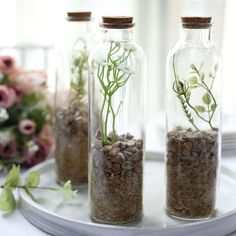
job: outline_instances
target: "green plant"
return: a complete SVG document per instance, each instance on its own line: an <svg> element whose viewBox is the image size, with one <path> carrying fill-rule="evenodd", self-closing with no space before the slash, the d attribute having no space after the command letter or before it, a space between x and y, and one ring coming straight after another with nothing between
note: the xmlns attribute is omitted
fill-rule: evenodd
<svg viewBox="0 0 236 236"><path fill-rule="evenodd" d="M116 110L112 105L112 96L116 93L118 89L124 86L130 78L132 74L130 70L126 66L127 60L129 56L130 56L134 49L130 48L126 48L123 43L111 41L110 43L110 47L108 52L107 57L103 63L98 63L97 73L97 77L99 80L101 87L101 91L100 91L103 96L102 108L99 114L100 125L100 129L102 137L102 141L104 145L114 143L117 139L116 131L115 129L116 117L122 104L121 100ZM112 123L112 135L110 138L108 135L108 121L111 117Z"/></svg>
<svg viewBox="0 0 236 236"><path fill-rule="evenodd" d="M16 188L20 189L24 189L26 193L30 196L33 201L36 201L34 196L33 195L32 191L36 189L47 190L57 191L61 191L65 199L74 198L76 195L76 191L72 191L70 181L66 182L63 187L40 187L39 185L40 181L40 177L38 173L34 171L29 173L29 174L25 180L25 181L24 185L20 184L20 166L15 166L14 164L11 170L7 175L5 183L0 186L2 190L0 194L0 211L6 212L10 212L14 210L16 206L16 202L14 197L13 192Z"/></svg>
<svg viewBox="0 0 236 236"><path fill-rule="evenodd" d="M174 76L173 89L181 104L184 112L189 121L193 126L197 130L199 130L195 123L192 113L196 114L198 118L205 122L207 122L212 130L216 130L215 129L212 124L212 120L218 105L214 96L212 90L217 72L218 68L218 64L215 64L213 71L208 74L208 78L210 79L210 86L206 82L206 76L202 69L203 65L202 63L198 69L194 64L190 64L190 71L191 77L186 80L181 80L176 72L175 63L175 54L173 60L173 68ZM202 97L202 104L196 105L192 105L191 98L192 92L197 89L203 89L204 93Z"/></svg>
<svg viewBox="0 0 236 236"><path fill-rule="evenodd" d="M85 86L88 79L88 50L86 45L83 41L84 45L83 49L80 52L79 56L74 59L72 64L71 71L73 75L73 79L71 82L71 88L74 92L74 95L73 100L78 102L80 104L82 103L83 99L86 94L86 90Z"/></svg>

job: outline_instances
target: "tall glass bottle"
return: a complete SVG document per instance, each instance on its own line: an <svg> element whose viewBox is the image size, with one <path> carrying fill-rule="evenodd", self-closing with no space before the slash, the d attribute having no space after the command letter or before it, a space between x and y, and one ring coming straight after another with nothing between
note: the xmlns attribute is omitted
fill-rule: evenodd
<svg viewBox="0 0 236 236"><path fill-rule="evenodd" d="M89 85L90 89L90 120L89 163L89 186L91 210L91 217L93 221L111 224L117 224L126 223L138 220L142 217L143 211L143 168L145 136L144 125L144 102L145 80L145 57L142 50L133 40L132 28L134 25L132 17L103 17L103 21L100 26L103 27L103 38L93 50L89 60L91 72Z"/></svg>
<svg viewBox="0 0 236 236"><path fill-rule="evenodd" d="M167 66L167 126L165 159L166 163L166 178L167 182L166 195L166 210L171 216L184 219L197 220L211 217L215 211L217 187L221 152L221 56L211 38L211 17L183 17L179 41L169 54Z"/></svg>
<svg viewBox="0 0 236 236"><path fill-rule="evenodd" d="M88 53L92 40L92 36L90 26L91 12L70 12L68 15L66 29L65 33L66 37L60 44L57 51L57 72L56 95L56 122L55 126L56 136L56 148L55 153L58 179L61 184L71 179L72 187L77 188L83 185L87 184L88 170L87 171L88 159L88 99L87 86L89 74L88 69Z"/></svg>

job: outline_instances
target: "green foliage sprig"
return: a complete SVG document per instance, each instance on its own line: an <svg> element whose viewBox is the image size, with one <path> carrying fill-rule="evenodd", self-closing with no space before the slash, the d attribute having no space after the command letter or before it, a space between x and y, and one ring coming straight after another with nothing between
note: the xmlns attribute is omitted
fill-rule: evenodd
<svg viewBox="0 0 236 236"><path fill-rule="evenodd" d="M24 190L29 196L33 201L36 201L34 196L33 194L33 190L38 189L45 190L58 191L62 192L64 198L67 199L76 197L77 190L76 192L72 190L70 181L66 182L63 187L45 187L39 186L40 182L40 177L38 173L34 171L29 173L29 174L25 180L25 181L24 185L20 184L20 166L16 166L14 164L11 170L7 175L5 183L0 186L2 190L0 194L0 211L6 212L10 212L14 210L16 206L16 202L13 193L14 190L18 188L19 189L24 189Z"/></svg>
<svg viewBox="0 0 236 236"><path fill-rule="evenodd" d="M81 104L85 95L86 95L86 90L85 86L88 79L88 50L86 45L84 41L84 46L82 50L80 52L79 56L74 59L72 64L71 71L74 76L73 80L71 82L71 88L74 92L74 94L73 101L77 101L79 105L80 104Z"/></svg>
<svg viewBox="0 0 236 236"><path fill-rule="evenodd" d="M218 105L214 96L212 90L217 72L218 68L218 64L214 65L214 70L208 74L208 78L211 79L210 85L207 85L205 78L206 76L204 72L202 72L202 68L203 64L198 68L193 64L190 65L190 73L192 76L187 80L182 80L182 82L176 72L175 63L175 54L173 60L173 70L175 79L172 87L174 91L182 106L184 112L189 121L193 126L197 130L199 130L194 121L192 113L196 114L198 118L205 122L207 122L212 130L216 130L215 129L212 124L212 120L215 112ZM198 105L193 105L190 100L192 93L196 89L202 89L205 91L202 97L202 104Z"/></svg>
<svg viewBox="0 0 236 236"><path fill-rule="evenodd" d="M122 104L122 100L116 109L112 105L112 96L116 93L118 89L124 86L131 77L132 73L128 68L121 68L126 63L128 58L135 49L129 48L125 48L123 44L119 42L115 42L111 41L109 50L107 56L106 60L100 64L98 62L97 77L99 80L101 87L101 93L103 97L102 107L99 115L100 125L100 129L102 137L102 141L104 145L113 144L117 139L116 131L115 129L116 117ZM108 137L108 121L111 116L112 123L112 137Z"/></svg>

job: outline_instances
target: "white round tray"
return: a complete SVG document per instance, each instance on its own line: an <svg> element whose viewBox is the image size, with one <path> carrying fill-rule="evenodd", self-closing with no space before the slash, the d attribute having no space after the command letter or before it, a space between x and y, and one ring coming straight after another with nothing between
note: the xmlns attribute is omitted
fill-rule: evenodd
<svg viewBox="0 0 236 236"><path fill-rule="evenodd" d="M23 190L19 190L20 202L20 208L22 213L27 220L37 227L53 235L58 236L113 236L166 236L170 235L181 236L185 235L192 236L221 236L230 234L236 230L236 173L224 168L222 168L218 210L216 216L209 220L194 222L189 222L172 219L166 215L163 205L164 199L163 193L164 183L164 164L160 161L147 161L145 166L144 197L144 217L142 221L138 223L120 226L114 226L94 223L90 220L89 213L89 204L86 190L79 192L77 199L69 202L64 202L59 193L51 191L37 190L34 194L37 200L37 203L31 200ZM56 182L54 161L50 160L31 169L39 172L41 176L41 186L55 186Z"/></svg>

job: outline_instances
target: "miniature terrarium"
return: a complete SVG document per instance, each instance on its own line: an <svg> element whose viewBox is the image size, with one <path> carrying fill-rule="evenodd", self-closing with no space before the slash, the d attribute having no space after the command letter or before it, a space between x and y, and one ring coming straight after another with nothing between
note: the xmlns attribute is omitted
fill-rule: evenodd
<svg viewBox="0 0 236 236"><path fill-rule="evenodd" d="M88 95L87 90L89 73L88 70L88 52L91 40L91 35L89 25L91 16L90 12L75 12L71 13L68 13L67 32L67 37L57 52L57 76L56 99L56 122L55 126L56 136L56 148L55 155L57 168L58 182L63 183L70 180L74 188L77 188L87 184L88 174Z"/></svg>
<svg viewBox="0 0 236 236"><path fill-rule="evenodd" d="M91 217L93 221L110 224L119 224L133 222L141 219L143 214L143 171L144 149L144 102L145 80L145 57L141 48L133 42L132 37L133 17L103 17L103 21L101 25L103 28L103 39L93 50L89 61L91 69L90 80L90 137L89 147L90 151L89 172L89 189L91 208Z"/></svg>
<svg viewBox="0 0 236 236"><path fill-rule="evenodd" d="M165 156L166 160L166 209L169 215L178 218L194 220L208 218L214 215L216 208L216 198L219 169L219 164L221 153L221 60L220 55L215 46L211 40L211 17L183 17L180 40L169 54L167 69L167 125L166 152Z"/></svg>

